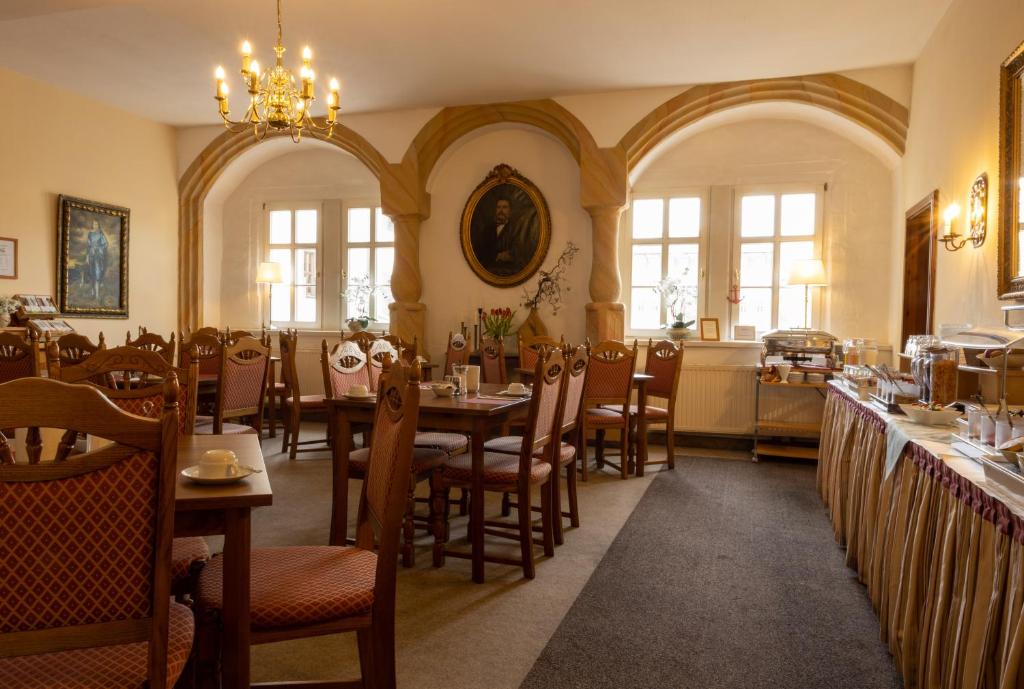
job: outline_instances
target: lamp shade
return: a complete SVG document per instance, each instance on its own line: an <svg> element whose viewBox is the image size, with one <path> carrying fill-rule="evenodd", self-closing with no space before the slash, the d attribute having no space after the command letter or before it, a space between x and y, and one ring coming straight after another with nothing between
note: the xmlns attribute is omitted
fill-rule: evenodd
<svg viewBox="0 0 1024 689"><path fill-rule="evenodd" d="M281 263L275 262L261 262L258 267L256 279L256 282L262 284L278 284L283 282Z"/></svg>
<svg viewBox="0 0 1024 689"><path fill-rule="evenodd" d="M788 275L787 284L791 286L797 285L816 286L823 286L827 285L827 281L824 268L823 263L820 259L806 259L796 261L793 263Z"/></svg>

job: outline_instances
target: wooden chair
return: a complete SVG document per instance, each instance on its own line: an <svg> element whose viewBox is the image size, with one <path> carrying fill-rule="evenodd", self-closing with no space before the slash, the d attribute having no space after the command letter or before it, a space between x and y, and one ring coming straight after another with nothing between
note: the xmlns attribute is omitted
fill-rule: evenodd
<svg viewBox="0 0 1024 689"><path fill-rule="evenodd" d="M326 339L321 343L321 365L324 383L325 398L334 399L344 396L352 385L363 385L370 389L370 374L368 369L366 352L356 343L352 341L341 341L330 348Z"/></svg>
<svg viewBox="0 0 1024 689"><path fill-rule="evenodd" d="M160 419L143 419L120 410L93 387L28 377L0 385L0 428L29 428L28 462L16 464L7 437L0 433L0 522L9 531L0 542L0 686L7 687L169 687L175 684L192 649L193 615L187 607L171 602L169 577L176 480L177 416L177 383L172 374L164 384ZM73 456L66 440L81 432L110 441L111 445ZM50 459L44 460L39 427L67 430Z"/></svg>
<svg viewBox="0 0 1024 689"><path fill-rule="evenodd" d="M353 333L347 337L341 338L346 341L350 341L355 343L363 349L363 351L368 351L373 342L378 338L369 331L361 331Z"/></svg>
<svg viewBox="0 0 1024 689"><path fill-rule="evenodd" d="M179 353L179 367L188 367L191 358L196 358L198 362L198 369L199 375L219 375L221 363L221 352L223 345L219 335L198 331L186 340L183 336L178 338L180 342Z"/></svg>
<svg viewBox="0 0 1024 689"><path fill-rule="evenodd" d="M667 464L670 470L675 469L674 456L674 421L676 400L684 350L683 343L677 344L668 340L662 340L657 343L649 340L645 368L645 373L654 377L645 385L648 398L652 396L666 400L666 406L662 407L649 404L645 405L645 423L643 428L636 428L639 418L639 405L630 405L631 427L634 427L637 437L646 435L651 425L666 425L666 460L649 462L642 456L636 461L636 476L643 476L645 465ZM611 406L606 408L621 412L622 406ZM630 443L635 451L636 443Z"/></svg>
<svg viewBox="0 0 1024 689"><path fill-rule="evenodd" d="M401 360L399 350L390 341L385 338L380 338L372 341L364 351L367 357L367 368L369 376L369 385L371 390L376 391L384 366L385 360L392 361L396 361Z"/></svg>
<svg viewBox="0 0 1024 689"><path fill-rule="evenodd" d="M153 333L143 330L137 337L133 339L130 331L127 332L125 345L134 348L157 352L168 364L173 365L175 360L175 350L176 342L174 333L172 332L169 342L157 333Z"/></svg>
<svg viewBox="0 0 1024 689"><path fill-rule="evenodd" d="M483 490L515 494L518 518L515 523L499 520L484 520L484 534L520 541L521 560L484 555L484 561L521 565L525 578L532 579L535 575L533 544L533 521L531 505L532 486L540 486L542 543L545 555L550 556L554 553L552 498L549 482L553 464L550 454L556 446L561 427L561 417L558 413L565 363L561 350L554 350L538 361L535 370L535 381L524 434L520 440L519 455L485 451L483 459ZM453 485L468 490L472 484L472 456L467 454L447 459L439 479L442 497ZM434 566L443 566L445 556L470 557L468 553L450 551L441 543L435 543ZM435 534L447 533L447 528L440 524L435 530ZM442 510L434 518L444 519ZM473 547L483 547L483 543L475 543Z"/></svg>
<svg viewBox="0 0 1024 689"><path fill-rule="evenodd" d="M59 376L54 373L64 367L81 363L90 355L106 347L103 333L101 332L98 339L98 344L94 344L89 338L77 333L69 333L61 336L56 340L51 340L48 332L45 337L48 375L56 380L60 380Z"/></svg>
<svg viewBox="0 0 1024 689"><path fill-rule="evenodd" d="M244 337L263 339L264 334L262 331L259 335L249 330L233 330L226 326L224 330L219 332L218 334L223 344L231 344Z"/></svg>
<svg viewBox="0 0 1024 689"><path fill-rule="evenodd" d="M418 342L416 338L410 343L396 335L384 335L381 339L388 341L399 353L399 359L406 365L410 365L415 361L418 354Z"/></svg>
<svg viewBox="0 0 1024 689"><path fill-rule="evenodd" d="M282 436L282 452L288 451L290 459L296 459L298 451L320 451L328 442L328 438L299 441L302 413L311 411L322 412L326 411L325 398L323 394L302 395L296 364L297 332L293 330L280 331L279 340L282 380L285 386L285 396L282 408L284 410L285 420ZM301 446L315 444L322 447L302 447Z"/></svg>
<svg viewBox="0 0 1024 689"><path fill-rule="evenodd" d="M605 436L608 430L620 431L620 452L618 465L612 464L620 470L621 478L626 479L629 472L628 459L630 451L629 430L629 414L620 410L629 406L637 352L637 342L631 349L619 341L605 341L588 350L589 366L584 394L578 458L582 461L582 480L587 481L589 477L589 461L586 445L589 431L595 431L596 453L596 464L600 469L605 463L604 446ZM615 411L614 406L619 406L620 411Z"/></svg>
<svg viewBox="0 0 1024 689"><path fill-rule="evenodd" d="M508 384L506 369L504 344L501 338L483 338L480 343L481 382L485 383Z"/></svg>
<svg viewBox="0 0 1024 689"><path fill-rule="evenodd" d="M321 686L384 689L395 689L395 600L397 556L418 415L420 390L418 366L407 368L398 363L391 368L377 402L374 425L374 441L369 451L368 472L363 484L358 511L355 547L344 547L345 534L336 534L339 543L327 546L300 546L252 550L251 562L251 615L253 644L353 631L357 633L362 680L325 683ZM203 658L216 658L216 615L222 607L222 557L214 557L201 576L199 603L200 620L199 643ZM310 683L293 683L289 685L308 687Z"/></svg>
<svg viewBox="0 0 1024 689"><path fill-rule="evenodd" d="M517 333L518 352L519 360L519 368L523 371L533 371L538 357L544 354L554 348L560 348L565 345L564 340L557 341L550 337L546 336L524 336L520 333Z"/></svg>
<svg viewBox="0 0 1024 689"><path fill-rule="evenodd" d="M199 335L207 335L217 337L219 337L221 332L217 327L208 326L199 328L193 333L189 333L190 338Z"/></svg>
<svg viewBox="0 0 1024 689"><path fill-rule="evenodd" d="M449 332L448 341L445 358L444 376L452 375L452 367L455 365L461 365L469 363L469 356L470 352L466 338L463 333L455 333Z"/></svg>
<svg viewBox="0 0 1024 689"><path fill-rule="evenodd" d="M27 340L14 332L0 332L0 383L25 377L35 377L39 375L39 362L37 354L37 341L35 336L30 332Z"/></svg>
<svg viewBox="0 0 1024 689"><path fill-rule="evenodd" d="M261 434L263 410L265 404L270 354L270 348L265 341L244 334L230 343L225 343L221 349L221 364L217 387L216 400L213 417L202 417L194 430L198 434L239 434L250 433ZM239 419L252 418L252 425L226 423L224 419Z"/></svg>

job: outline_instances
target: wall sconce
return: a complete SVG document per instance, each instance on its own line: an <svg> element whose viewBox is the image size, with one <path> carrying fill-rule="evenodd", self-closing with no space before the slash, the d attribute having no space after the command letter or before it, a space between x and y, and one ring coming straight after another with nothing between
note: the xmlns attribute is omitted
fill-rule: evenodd
<svg viewBox="0 0 1024 689"><path fill-rule="evenodd" d="M953 203L946 207L943 213L943 230L942 235L939 239L944 245L947 250L953 252L960 250L966 245L967 239L954 231L953 223L960 213L960 208L959 204Z"/></svg>
<svg viewBox="0 0 1024 689"><path fill-rule="evenodd" d="M987 231L987 208L988 180L987 173L983 173L973 182L969 196L968 218L969 222L969 237L974 247L978 248L984 243Z"/></svg>

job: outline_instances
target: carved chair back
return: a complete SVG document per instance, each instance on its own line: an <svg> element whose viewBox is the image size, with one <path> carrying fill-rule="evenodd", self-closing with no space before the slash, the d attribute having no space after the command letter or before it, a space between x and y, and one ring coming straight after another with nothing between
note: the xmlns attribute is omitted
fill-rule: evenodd
<svg viewBox="0 0 1024 689"><path fill-rule="evenodd" d="M561 435L562 418L563 382L566 369L563 352L559 349L555 348L539 356L534 368L533 379L534 383L521 446L519 473L520 481L528 481L534 453L536 449L546 445L555 448Z"/></svg>
<svg viewBox="0 0 1024 689"><path fill-rule="evenodd" d="M222 433L224 419L252 416L257 420L257 429L259 428L265 402L270 356L270 348L264 340L249 335L242 335L229 344L225 343L222 349L220 374L218 379L217 394L214 418L214 434Z"/></svg>
<svg viewBox="0 0 1024 689"><path fill-rule="evenodd" d="M481 381L487 383L507 384L508 380L506 370L504 343L501 338L483 338L480 343Z"/></svg>
<svg viewBox="0 0 1024 689"><path fill-rule="evenodd" d="M327 340L322 340L321 365L324 383L324 393L326 398L333 399L342 398L352 385L364 385L369 387L371 383L367 354L355 342L348 340L337 343L329 350Z"/></svg>
<svg viewBox="0 0 1024 689"><path fill-rule="evenodd" d="M393 361L401 360L399 351L387 338L380 338L374 340L365 351L367 355L367 365L371 390L377 390L379 382L383 369L383 363L386 357Z"/></svg>
<svg viewBox="0 0 1024 689"><path fill-rule="evenodd" d="M46 340L46 353L48 373L50 377L60 381L60 370L65 367L80 363L93 353L106 348L105 339L102 331L98 338L98 344L94 344L88 337L77 333L69 333L61 336L55 340L51 340L47 333Z"/></svg>
<svg viewBox="0 0 1024 689"><path fill-rule="evenodd" d="M37 340L30 331L28 340L13 332L0 332L0 383L24 377L33 377L39 375L39 369L37 353Z"/></svg>
<svg viewBox="0 0 1024 689"><path fill-rule="evenodd" d="M450 332L446 351L444 375L452 375L452 367L455 365L462 365L468 363L470 354L467 340L464 334Z"/></svg>
<svg viewBox="0 0 1024 689"><path fill-rule="evenodd" d="M386 335L381 338L389 342L399 353L399 357L405 365L410 365L415 361L418 354L418 342L415 337L411 343L395 335Z"/></svg>
<svg viewBox="0 0 1024 689"><path fill-rule="evenodd" d="M195 358L198 362L198 374L213 375L219 374L221 353L223 345L214 328L214 334L198 331L187 340L180 338L179 357L179 366L186 367L190 365L191 359Z"/></svg>
<svg viewBox="0 0 1024 689"><path fill-rule="evenodd" d="M589 365L589 356L587 350L584 346L571 347L567 345L562 350L566 361L564 414L562 424L562 434L566 433L575 429L582 411L584 394Z"/></svg>
<svg viewBox="0 0 1024 689"><path fill-rule="evenodd" d="M532 371L540 354L546 352L552 348L561 347L565 345L564 341L557 341L550 337L546 336L532 336L526 337L518 333L518 342L519 368Z"/></svg>
<svg viewBox="0 0 1024 689"><path fill-rule="evenodd" d="M629 405L637 354L637 343L631 349L621 342L608 340L588 349L589 363L584 395L584 407L600 404L608 404Z"/></svg>
<svg viewBox="0 0 1024 689"><path fill-rule="evenodd" d="M361 331L359 332L355 332L348 336L343 338L342 340L354 342L363 349L364 352L368 351L373 342L378 338L369 331Z"/></svg>
<svg viewBox="0 0 1024 689"><path fill-rule="evenodd" d="M667 340L662 340L656 343L649 340L645 365L645 373L654 377L646 385L647 394L667 399L669 403L669 410L674 409L684 352L683 345Z"/></svg>
<svg viewBox="0 0 1024 689"><path fill-rule="evenodd" d="M173 365L174 361L176 340L173 331L169 340L166 340L158 334L143 330L137 337L133 339L130 331L127 332L125 344L127 346L154 352L158 353L167 363Z"/></svg>

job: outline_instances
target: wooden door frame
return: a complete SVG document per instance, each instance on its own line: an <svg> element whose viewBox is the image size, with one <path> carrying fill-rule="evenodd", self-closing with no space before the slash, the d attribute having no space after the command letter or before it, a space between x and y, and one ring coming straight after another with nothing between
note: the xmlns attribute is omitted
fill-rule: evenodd
<svg viewBox="0 0 1024 689"><path fill-rule="evenodd" d="M930 334L934 324L935 291L939 216L939 192L937 188L905 212L904 235L906 239L906 226L910 219L923 213L928 212L929 236L929 286L927 302L926 329ZM901 340L905 341L908 333L903 332L905 324L901 321ZM906 272L906 243L904 249L904 283ZM903 294L903 301L905 305L907 295Z"/></svg>

